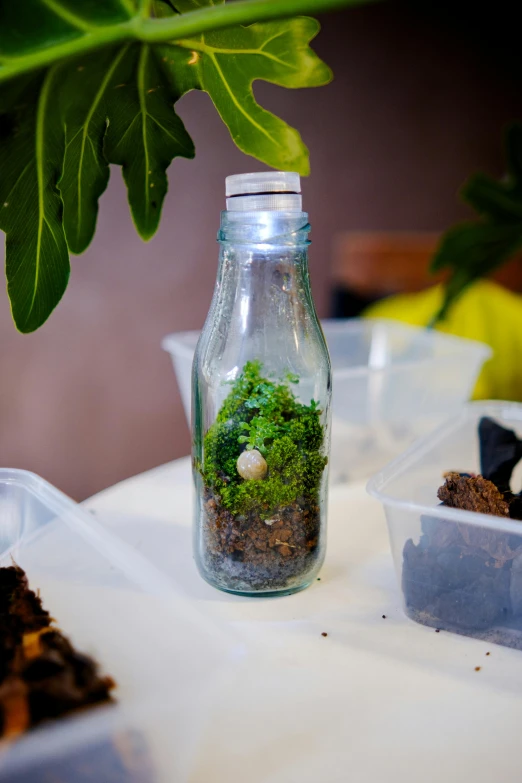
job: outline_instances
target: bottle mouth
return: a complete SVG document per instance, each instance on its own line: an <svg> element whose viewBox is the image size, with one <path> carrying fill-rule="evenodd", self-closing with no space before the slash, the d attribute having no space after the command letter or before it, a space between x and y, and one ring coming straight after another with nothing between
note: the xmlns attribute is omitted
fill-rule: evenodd
<svg viewBox="0 0 522 783"><path fill-rule="evenodd" d="M294 172L283 172L265 172L231 175L226 178L226 211L235 212L275 211L290 212L302 212L302 203L300 179L299 175Z"/></svg>

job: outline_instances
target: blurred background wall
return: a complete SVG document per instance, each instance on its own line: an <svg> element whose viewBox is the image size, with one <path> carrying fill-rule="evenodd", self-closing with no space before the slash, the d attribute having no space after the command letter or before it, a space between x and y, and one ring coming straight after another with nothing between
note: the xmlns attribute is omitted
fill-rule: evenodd
<svg viewBox="0 0 522 783"><path fill-rule="evenodd" d="M159 349L162 336L169 332L202 327L212 294L218 249L214 240L224 199L224 179L227 174L264 168L235 148L206 94L191 93L180 102L179 111L196 144L196 161L175 160L169 172L170 188L158 234L146 245L136 236L128 211L120 171L115 168L101 206L96 237L86 254L72 258L71 285L56 312L38 334L18 335L12 325L6 294L0 293L0 465L34 470L79 500L121 479L189 452L189 434L168 356ZM497 17L497 26L470 4L444 3L389 2L325 16L314 48L334 68L335 82L324 88L291 92L258 82L255 89L258 100L299 129L311 151L312 176L302 185L312 224L311 274L315 298L321 317L329 314L332 250L336 234L343 231L439 231L467 213L455 198L459 185L477 167L498 175L502 170L500 143L502 126L518 115L518 81L510 63L509 23Z"/></svg>

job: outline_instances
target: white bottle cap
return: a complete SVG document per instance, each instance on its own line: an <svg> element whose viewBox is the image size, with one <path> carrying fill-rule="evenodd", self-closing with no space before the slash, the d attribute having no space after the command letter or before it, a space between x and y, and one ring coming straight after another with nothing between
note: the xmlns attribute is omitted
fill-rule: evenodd
<svg viewBox="0 0 522 783"><path fill-rule="evenodd" d="M302 211L302 202L300 180L299 174L293 172L264 172L233 175L226 177L227 211L257 211L261 210L274 211Z"/></svg>

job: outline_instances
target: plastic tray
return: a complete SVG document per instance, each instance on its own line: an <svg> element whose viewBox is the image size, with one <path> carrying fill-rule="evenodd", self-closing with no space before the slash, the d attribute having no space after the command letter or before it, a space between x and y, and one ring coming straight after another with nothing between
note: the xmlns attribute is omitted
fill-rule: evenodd
<svg viewBox="0 0 522 783"><path fill-rule="evenodd" d="M367 478L423 435L457 412L470 395L484 361L492 354L490 348L483 344L451 336L435 331L408 326L395 321L361 319L321 321L330 353L333 371L332 450L330 466L330 478L333 483ZM163 341L162 346L171 356L187 418L190 423L191 395L191 366L199 332L185 332L169 335Z"/></svg>
<svg viewBox="0 0 522 783"><path fill-rule="evenodd" d="M370 480L367 491L384 504L395 567L406 614L418 623L522 650L522 521L440 506L436 491L443 482L443 474L450 470L479 473L480 467L477 427L482 416L488 416L522 436L522 405L503 401L466 404L461 415L447 422L433 433L420 441ZM515 471L511 490L520 491L522 482L522 464Z"/></svg>
<svg viewBox="0 0 522 783"><path fill-rule="evenodd" d="M5 783L43 783L51 780L81 783L115 780L121 783L166 783L187 779L219 678L240 652L236 643L222 637L213 625L180 604L163 576L141 556L101 529L93 517L37 476L23 471L0 470L0 566L8 566L14 561L26 571L31 588L40 590L44 606L50 610L58 626L80 651L90 654L99 662L102 671L117 680L117 706L96 708L40 726L14 743L0 745L0 782ZM188 686L195 681L200 682L197 692ZM120 759L127 759L129 770Z"/></svg>

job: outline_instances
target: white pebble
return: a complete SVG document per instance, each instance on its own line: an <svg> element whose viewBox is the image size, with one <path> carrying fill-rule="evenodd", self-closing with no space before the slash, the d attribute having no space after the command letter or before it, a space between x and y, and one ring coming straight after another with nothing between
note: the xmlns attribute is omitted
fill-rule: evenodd
<svg viewBox="0 0 522 783"><path fill-rule="evenodd" d="M246 480L258 480L262 479L266 476L268 468L266 461L260 452L254 449L255 450L246 450L242 452L237 461L237 470L240 476Z"/></svg>

